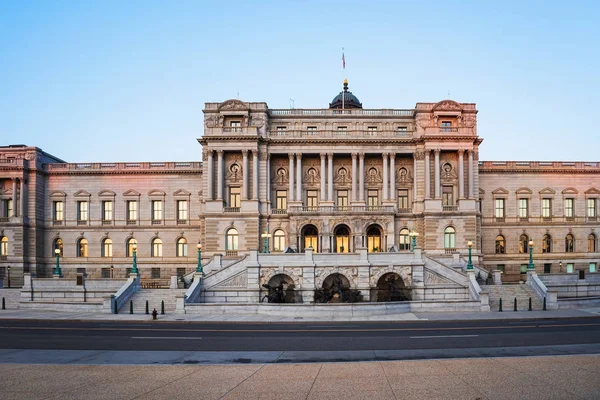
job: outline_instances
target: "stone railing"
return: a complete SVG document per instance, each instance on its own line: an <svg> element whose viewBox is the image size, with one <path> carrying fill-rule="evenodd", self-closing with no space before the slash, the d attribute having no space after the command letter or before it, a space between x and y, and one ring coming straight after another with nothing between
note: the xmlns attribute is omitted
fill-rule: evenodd
<svg viewBox="0 0 600 400"><path fill-rule="evenodd" d="M295 207L290 207L288 213L293 214L309 214L326 213L330 214L343 213L364 213L362 212L371 213L395 213L395 206L293 206Z"/></svg>
<svg viewBox="0 0 600 400"><path fill-rule="evenodd" d="M439 136L451 134L462 135L475 136L475 128L461 127L439 127L435 126L433 127L425 127L425 135L429 135L433 136L437 135Z"/></svg>
<svg viewBox="0 0 600 400"><path fill-rule="evenodd" d="M535 271L528 271L526 284L531 287L540 299L546 298L546 308L552 310L558 309L558 300L556 291L549 291L547 287L539 278Z"/></svg>
<svg viewBox="0 0 600 400"><path fill-rule="evenodd" d="M318 139L323 138L365 138L369 139L392 138L407 139L413 136L413 131L381 130L374 131L354 130L345 130L341 131L333 130L334 131L328 130L311 131L303 130L286 130L284 131L271 131L269 136L273 139L304 138L314 138Z"/></svg>
<svg viewBox="0 0 600 400"><path fill-rule="evenodd" d="M540 170L555 171L556 169L587 170L600 170L600 162L568 162L554 161L550 162L534 161L479 161L480 172L485 171L483 172L498 170Z"/></svg>
<svg viewBox="0 0 600 400"><path fill-rule="evenodd" d="M469 293L472 300L476 300L480 302L481 311L490 311L489 301L489 297L488 293L483 291L477 281L474 271L470 271L468 274L469 280Z"/></svg>
<svg viewBox="0 0 600 400"><path fill-rule="evenodd" d="M389 116L412 117L414 114L414 110L402 109L343 109L345 110L337 109L271 109L269 112L271 116L322 116L345 115L355 115L378 116Z"/></svg>
<svg viewBox="0 0 600 400"><path fill-rule="evenodd" d="M597 217L591 217L582 216L568 217L561 216L541 217L542 216L535 217L530 216L528 217L505 217L501 218L491 217L482 217L482 223L485 224L509 224L524 223L531 224L553 222L553 223L574 222L578 223L593 222L597 222Z"/></svg>
<svg viewBox="0 0 600 400"><path fill-rule="evenodd" d="M170 171L193 170L201 173L202 167L202 162L116 162L114 163L56 163L44 164L45 169L51 172L63 173L68 172L85 172L96 171L100 172L121 171L126 171L128 172L141 170L162 171Z"/></svg>

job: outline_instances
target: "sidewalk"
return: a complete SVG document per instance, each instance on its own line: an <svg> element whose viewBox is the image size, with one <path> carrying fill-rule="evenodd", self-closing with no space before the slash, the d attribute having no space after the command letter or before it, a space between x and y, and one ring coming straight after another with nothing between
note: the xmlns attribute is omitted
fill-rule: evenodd
<svg viewBox="0 0 600 400"><path fill-rule="evenodd" d="M223 322L259 322L263 323L276 322L299 322L328 321L345 322L385 321L452 320L534 319L572 318L600 316L600 308L589 308L587 309L568 309L548 311L519 311L458 313L454 312L426 313L405 313L382 315L374 315L367 318L363 316L359 317L328 318L308 317L287 317L263 315L210 315L169 313L164 315L158 315L158 321ZM74 312L65 312L38 310L16 309L0 310L0 319L72 320L117 321L146 321L151 320L153 316L143 313L130 314L125 312L119 314Z"/></svg>

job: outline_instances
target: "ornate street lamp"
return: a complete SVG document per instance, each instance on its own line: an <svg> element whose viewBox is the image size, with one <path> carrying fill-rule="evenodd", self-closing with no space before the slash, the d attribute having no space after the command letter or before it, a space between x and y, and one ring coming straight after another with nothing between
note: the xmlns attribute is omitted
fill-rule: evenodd
<svg viewBox="0 0 600 400"><path fill-rule="evenodd" d="M201 260L201 250L202 246L201 243L198 243L197 246L197 264L196 273L203 274L203 270Z"/></svg>
<svg viewBox="0 0 600 400"><path fill-rule="evenodd" d="M411 238L411 251L413 252L417 245L416 241L418 236L419 236L418 232L414 229L409 233L409 235Z"/></svg>
<svg viewBox="0 0 600 400"><path fill-rule="evenodd" d="M133 257L133 261L132 268L130 274L131 275L139 275L139 271L137 267L137 245L135 244L132 245Z"/></svg>
<svg viewBox="0 0 600 400"><path fill-rule="evenodd" d="M56 277L62 277L61 267L60 266L59 259L60 253L60 249L56 248L58 249L55 249L56 264L55 268L53 272L53 276Z"/></svg>
<svg viewBox="0 0 600 400"><path fill-rule="evenodd" d="M260 236L263 238L263 242L264 246L263 253L269 253L269 239L272 235L268 232L268 228L265 228L265 230L263 234Z"/></svg>
<svg viewBox="0 0 600 400"><path fill-rule="evenodd" d="M533 244L534 244L532 240L530 240L528 244L529 244L529 263L527 269L528 270L535 270L535 267L533 261Z"/></svg>
<svg viewBox="0 0 600 400"><path fill-rule="evenodd" d="M472 248L473 244L472 241L469 240L467 244L468 246L468 261L466 269L467 271L475 269L473 268L472 259Z"/></svg>

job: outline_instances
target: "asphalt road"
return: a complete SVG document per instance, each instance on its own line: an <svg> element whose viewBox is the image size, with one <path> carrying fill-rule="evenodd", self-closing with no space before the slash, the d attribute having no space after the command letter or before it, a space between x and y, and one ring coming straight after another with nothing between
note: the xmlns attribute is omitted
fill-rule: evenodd
<svg viewBox="0 0 600 400"><path fill-rule="evenodd" d="M90 350L182 351L226 352L245 351L301 351L320 352L379 350L402 350L514 348L532 346L592 345L596 349L600 343L600 317L585 318L537 319L527 320L432 321L348 323L183 323L159 322L155 323L113 322L9 320L0 320L0 349Z"/></svg>

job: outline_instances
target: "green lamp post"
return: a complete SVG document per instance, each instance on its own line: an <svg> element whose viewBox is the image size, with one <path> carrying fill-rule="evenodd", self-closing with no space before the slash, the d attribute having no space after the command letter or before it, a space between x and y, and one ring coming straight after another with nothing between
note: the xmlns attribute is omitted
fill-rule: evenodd
<svg viewBox="0 0 600 400"><path fill-rule="evenodd" d="M466 266L467 271L471 271L475 268L473 268L472 259L472 245L473 245L472 241L468 241L467 246L468 244L468 259L467 268Z"/></svg>
<svg viewBox="0 0 600 400"><path fill-rule="evenodd" d="M62 273L59 261L60 253L60 249L56 248L58 249L55 249L56 264L55 268L53 272L53 275L57 277L62 277Z"/></svg>
<svg viewBox="0 0 600 400"><path fill-rule="evenodd" d="M530 240L528 244L529 244L529 263L527 269L527 270L532 271L536 270L533 262L533 244L534 244L532 240Z"/></svg>
<svg viewBox="0 0 600 400"><path fill-rule="evenodd" d="M130 274L131 275L138 275L139 273L139 271L137 267L137 246L138 245L134 244L132 246L133 255L133 259L132 268Z"/></svg>
<svg viewBox="0 0 600 400"><path fill-rule="evenodd" d="M268 232L268 228L265 228L265 230L263 234L261 236L263 239L263 244L264 246L263 253L269 253L269 246L268 248L269 243L269 239L271 236L270 232L269 234Z"/></svg>
<svg viewBox="0 0 600 400"><path fill-rule="evenodd" d="M197 264L196 273L203 274L203 269L201 261L201 243L198 243L197 246Z"/></svg>
<svg viewBox="0 0 600 400"><path fill-rule="evenodd" d="M417 231L413 229L409 234L409 235L411 238L411 252L414 252L415 247L416 249L417 244L416 240L419 235Z"/></svg>

